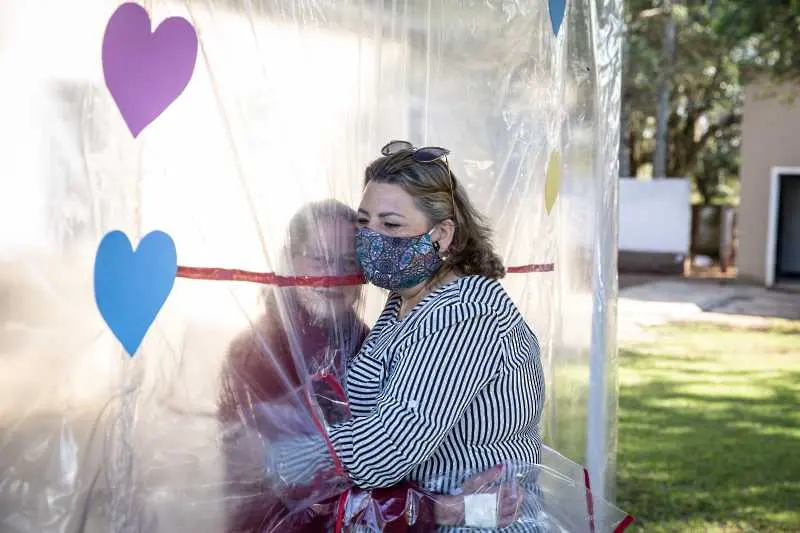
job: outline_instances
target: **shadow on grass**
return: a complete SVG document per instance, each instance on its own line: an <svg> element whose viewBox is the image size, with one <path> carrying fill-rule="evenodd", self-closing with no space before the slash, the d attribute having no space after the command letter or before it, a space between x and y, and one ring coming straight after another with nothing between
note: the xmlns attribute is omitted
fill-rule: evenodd
<svg viewBox="0 0 800 533"><path fill-rule="evenodd" d="M715 372L699 368L714 358L678 357L666 354L622 350L620 354L622 365L635 371L644 380L621 387L620 412L618 503L636 516L640 531L800 531L800 371L771 368Z"/></svg>
<svg viewBox="0 0 800 533"><path fill-rule="evenodd" d="M767 333L773 336L789 336L797 339L800 334L800 321L764 316L766 320L760 321L730 323L720 322L702 322L686 320L675 320L666 325L662 325L651 328L655 331L670 332L679 332L685 334L712 333L716 334L723 333Z"/></svg>

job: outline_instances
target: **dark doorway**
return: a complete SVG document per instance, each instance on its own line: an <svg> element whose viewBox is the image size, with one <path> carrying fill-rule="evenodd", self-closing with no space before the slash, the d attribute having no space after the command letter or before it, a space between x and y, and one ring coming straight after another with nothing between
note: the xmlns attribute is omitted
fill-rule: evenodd
<svg viewBox="0 0 800 533"><path fill-rule="evenodd" d="M785 280L800 280L800 175L785 174L779 177L779 200L776 255L776 281Z"/></svg>

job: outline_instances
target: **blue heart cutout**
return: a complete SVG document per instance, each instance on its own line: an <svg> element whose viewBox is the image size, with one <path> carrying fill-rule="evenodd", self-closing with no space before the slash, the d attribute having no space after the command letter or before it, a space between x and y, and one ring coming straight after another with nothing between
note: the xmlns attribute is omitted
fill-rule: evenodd
<svg viewBox="0 0 800 533"><path fill-rule="evenodd" d="M566 12L566 0L549 0L549 10L551 22L554 34L558 35L561 26Z"/></svg>
<svg viewBox="0 0 800 533"><path fill-rule="evenodd" d="M94 289L97 306L104 320L130 356L134 355L171 291L177 274L177 252L172 238L164 232L154 231L143 237L135 253L126 234L115 230L106 234L98 247L94 268Z"/></svg>

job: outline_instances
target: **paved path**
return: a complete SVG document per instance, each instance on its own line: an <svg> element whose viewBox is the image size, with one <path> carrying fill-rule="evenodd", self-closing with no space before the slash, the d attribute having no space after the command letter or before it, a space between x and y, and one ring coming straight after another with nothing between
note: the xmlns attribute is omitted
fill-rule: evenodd
<svg viewBox="0 0 800 533"><path fill-rule="evenodd" d="M800 320L800 292L768 290L762 287L722 281L669 279L623 288L619 295L619 339L624 340L643 335L643 327L684 320L698 320L719 322L756 327L774 318Z"/></svg>

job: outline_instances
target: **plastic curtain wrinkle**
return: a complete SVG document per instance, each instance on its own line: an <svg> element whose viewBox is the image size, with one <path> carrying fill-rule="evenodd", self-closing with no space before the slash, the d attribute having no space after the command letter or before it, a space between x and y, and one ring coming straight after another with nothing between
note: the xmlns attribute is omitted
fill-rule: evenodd
<svg viewBox="0 0 800 533"><path fill-rule="evenodd" d="M502 476L471 486L472 494L464 497L464 493L446 496L428 492L416 487L407 485L369 491L354 490L348 493L344 516L345 531L411 531L484 532L497 531L548 532L623 532L634 520L611 503L593 498L590 484L583 468L545 446L541 465L512 462L504 463ZM465 477L473 477L473 473L464 472Z"/></svg>
<svg viewBox="0 0 800 533"><path fill-rule="evenodd" d="M278 0L142 1L154 26L173 15L189 20L200 37L195 71L184 92L134 139L106 87L101 61L103 32L119 1L47 2L0 2L0 237L0 531L18 533L303 531L411 527L390 517L410 517L420 532L459 516L448 495L407 483L365 493L352 485L330 451L326 428L349 417L345 387L348 365L384 303L386 293L369 285L294 283L324 277L359 279L352 262L353 232L346 213L359 204L364 168L389 138L449 148L449 166L495 230L494 243L507 266L536 265L505 278L502 283L539 337L547 384L543 434L548 445L589 469L591 499L580 467L515 465L491 487L524 494L525 505L570 531L611 531L626 519L613 506L616 381L614 367L616 157L621 3L616 0L570 1L556 37L546 2ZM100 239L111 230L123 231L134 244L155 229L173 238L181 267L172 291L132 359L100 317L93 295L93 261ZM562 157L559 195L548 215L545 198L548 158L555 151ZM311 477L294 476L292 451L302 449L314 467Z"/></svg>

